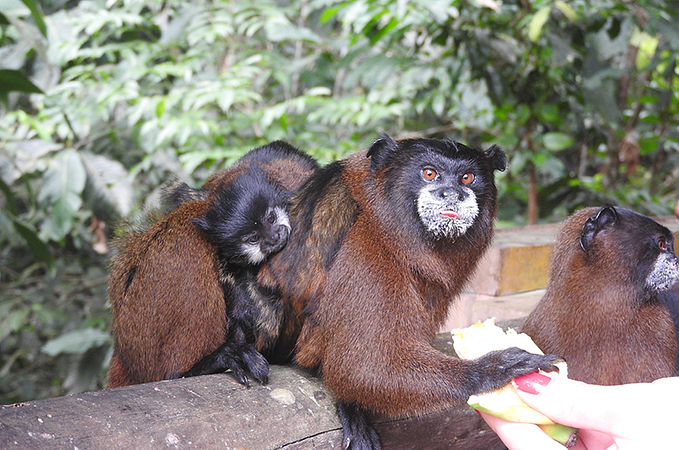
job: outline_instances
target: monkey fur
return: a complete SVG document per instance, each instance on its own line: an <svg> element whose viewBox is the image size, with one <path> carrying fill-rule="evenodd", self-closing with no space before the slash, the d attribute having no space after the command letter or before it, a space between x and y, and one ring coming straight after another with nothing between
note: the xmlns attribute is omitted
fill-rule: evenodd
<svg viewBox="0 0 679 450"><path fill-rule="evenodd" d="M226 196L218 187L224 184L223 177L228 177L230 168L214 173L200 189L192 189L185 185L175 183L175 192L168 191L168 198L174 200L176 207L184 202L199 198L207 198L212 207L206 214L206 221L193 220L202 230L213 237L213 241L221 251L220 262L223 274L229 274L229 279L233 281L224 285L225 297L233 299L233 305L227 313L231 322L227 339L225 343L181 376L196 376L231 369L239 380L247 385L247 378L233 366L233 358L247 357L254 354L251 347L241 347L242 342L254 343L258 350L274 361L281 362L272 351L277 338L282 319L279 299L272 290L259 285L255 280L259 266L266 256L281 249L270 249L250 264L243 264L235 255L247 253L231 247L234 242L241 246L235 237L247 237L247 227L231 239L220 237L223 220L234 215L229 209L238 202L240 193L253 191L255 187L245 186L229 198L218 202L211 199L216 190L222 198ZM285 142L276 141L248 153L239 159L233 166L254 165L265 172L270 183L283 190L286 201L319 167L315 160ZM252 217L248 223L257 222L257 217ZM267 225L266 221L261 221L263 226Z"/></svg>
<svg viewBox="0 0 679 450"><path fill-rule="evenodd" d="M658 296L658 301L668 309L674 325L675 335L678 350L675 361L675 372L679 377L679 283L675 283L668 291L660 293Z"/></svg>
<svg viewBox="0 0 679 450"><path fill-rule="evenodd" d="M569 377L590 383L606 385L651 381L658 378L675 375L675 362L677 351L674 326L667 308L658 302L657 296L666 291L679 279L679 263L673 249L673 235L668 229L647 217L623 208L609 206L601 208L586 208L575 213L564 222L551 257L550 277L546 294L528 318L522 330L529 335L542 350L562 355L568 363Z"/></svg>
<svg viewBox="0 0 679 450"><path fill-rule="evenodd" d="M319 167L314 159L283 141L275 141L247 153L238 160L231 168L218 171L209 177L201 188L193 188L178 178L173 178L161 188L161 203L163 211L167 213L172 211L188 201L201 200L206 200L211 190L223 183L222 179L234 168L243 165L255 164L266 172L271 183L281 188L288 196L299 188Z"/></svg>
<svg viewBox="0 0 679 450"><path fill-rule="evenodd" d="M262 288L257 296L247 293L255 284L257 268L262 261L285 245L290 229L287 213L287 198L317 166L311 158L286 143L276 142L249 152L230 169L217 172L200 190L175 184L174 204L166 215L144 231L130 233L118 240L119 253L112 260L109 295L112 306L114 334L114 352L108 376L108 387L113 387L208 373L230 369L241 383L248 385L246 371L263 384L268 381L268 364L260 353L275 340L280 322L281 306Z"/></svg>
<svg viewBox="0 0 679 450"><path fill-rule="evenodd" d="M151 226L148 230L129 232L116 240L117 254L112 258L109 291L113 322L114 349L107 377L107 387L111 388L175 378L226 341L227 323L225 300L219 273L216 249L192 222L193 218L202 216L207 210L207 202L201 201L187 203Z"/></svg>
<svg viewBox="0 0 679 450"><path fill-rule="evenodd" d="M267 261L259 271L260 283L278 291L284 306L285 323L276 352L281 358L294 352L296 363L318 371L336 399L339 416L344 428L345 449L380 448L379 438L369 422L367 414L374 413L395 416L413 415L439 410L464 401L471 395L503 387L515 377L541 369L556 370L552 364L560 358L550 355L533 355L516 348L495 352L469 362L445 355L432 347L433 337L446 318L450 303L458 296L491 240L497 193L492 172L506 168L506 155L495 146L484 152L450 141L420 139L397 141L383 135L366 150L322 168L290 199L290 218L293 231L286 247Z"/></svg>

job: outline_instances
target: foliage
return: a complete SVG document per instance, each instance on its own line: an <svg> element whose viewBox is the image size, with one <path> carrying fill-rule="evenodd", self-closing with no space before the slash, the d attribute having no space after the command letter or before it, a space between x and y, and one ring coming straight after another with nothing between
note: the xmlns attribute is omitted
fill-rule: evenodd
<svg viewBox="0 0 679 450"><path fill-rule="evenodd" d="M675 25L679 15L672 1L563 0L414 0L409 2L389 0L240 0L108 0L37 3L33 0L1 0L0 11L0 147L0 245L0 348L0 396L9 402L99 386L110 346L103 277L106 272L105 246L115 224L153 201L155 189L173 173L197 185L215 170L231 163L245 151L276 139L286 139L326 163L367 146L382 131L397 137L450 137L482 147L498 142L510 155L510 170L500 178L501 220L511 224L557 220L579 206L605 202L625 205L650 214L668 214L678 194L679 161L679 32ZM50 372L49 377L33 375L38 367Z"/></svg>

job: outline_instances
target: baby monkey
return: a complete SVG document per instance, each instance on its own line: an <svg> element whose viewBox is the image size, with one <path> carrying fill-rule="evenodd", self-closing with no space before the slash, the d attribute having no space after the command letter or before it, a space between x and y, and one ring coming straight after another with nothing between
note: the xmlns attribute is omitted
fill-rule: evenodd
<svg viewBox="0 0 679 450"><path fill-rule="evenodd" d="M228 177L208 194L207 203L211 205L202 218L195 218L191 221L202 231L217 251L218 271L226 305L228 323L227 337L222 345L187 371L181 376L194 376L224 371L230 369L239 382L248 385L245 369L260 383L268 382L268 363L255 347L257 339L275 333L277 325L280 321L281 309L278 303L260 295L253 295L259 265L270 255L279 251L286 245L291 230L286 205L286 197L280 188L269 181L265 172L256 166L251 166L243 174L232 179Z"/></svg>

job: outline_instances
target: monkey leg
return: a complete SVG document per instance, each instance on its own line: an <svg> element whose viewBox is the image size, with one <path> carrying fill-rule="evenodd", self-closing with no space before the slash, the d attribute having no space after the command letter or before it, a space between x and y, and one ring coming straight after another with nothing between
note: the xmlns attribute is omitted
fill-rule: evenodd
<svg viewBox="0 0 679 450"><path fill-rule="evenodd" d="M230 369L238 382L249 388L250 384L245 372L249 372L253 378L262 384L268 384L269 365L265 358L257 351L253 345L242 342L227 342L197 363L188 371L180 375L182 377L189 377L223 372Z"/></svg>
<svg viewBox="0 0 679 450"><path fill-rule="evenodd" d="M348 450L378 450L382 448L378 434L370 423L367 417L367 412L362 408L354 404L341 402L336 402L337 413L343 428L343 449Z"/></svg>

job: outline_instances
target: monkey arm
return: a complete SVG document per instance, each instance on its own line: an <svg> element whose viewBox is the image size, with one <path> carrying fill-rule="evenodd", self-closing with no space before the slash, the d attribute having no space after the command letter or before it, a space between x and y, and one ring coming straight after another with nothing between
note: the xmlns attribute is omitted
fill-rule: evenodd
<svg viewBox="0 0 679 450"><path fill-rule="evenodd" d="M370 355L367 348L358 348L342 351L331 342L321 370L325 382L341 402L360 405L366 410L392 416L406 416L443 409L466 401L469 396L498 389L510 383L513 378L534 372L537 368L548 371L555 370L553 363L560 359L552 355L534 355L517 348L496 351L475 360L465 361L445 355L424 342L406 347L401 343L384 340L383 344L393 346L392 351L382 355ZM365 357L348 365L342 363L360 352L364 353ZM334 351L329 348L339 349Z"/></svg>
<svg viewBox="0 0 679 450"><path fill-rule="evenodd" d="M535 355L515 348L494 352L476 360L465 361L445 355L432 347L431 342L435 331L428 305L424 304L405 268L396 266L376 271L374 265L394 260L373 247L371 252L353 250L348 246L338 253L334 264L330 271L324 295L318 298L304 326L298 345L297 361L304 366L311 367L318 366L328 387L334 392L340 402L359 405L368 410L393 416L408 415L441 409L465 401L470 395L497 389L507 384L515 377L532 372L539 368L547 371L554 370L552 363L558 359L553 355ZM344 258L351 258L353 265L343 264ZM347 280L362 280L359 284Z"/></svg>

